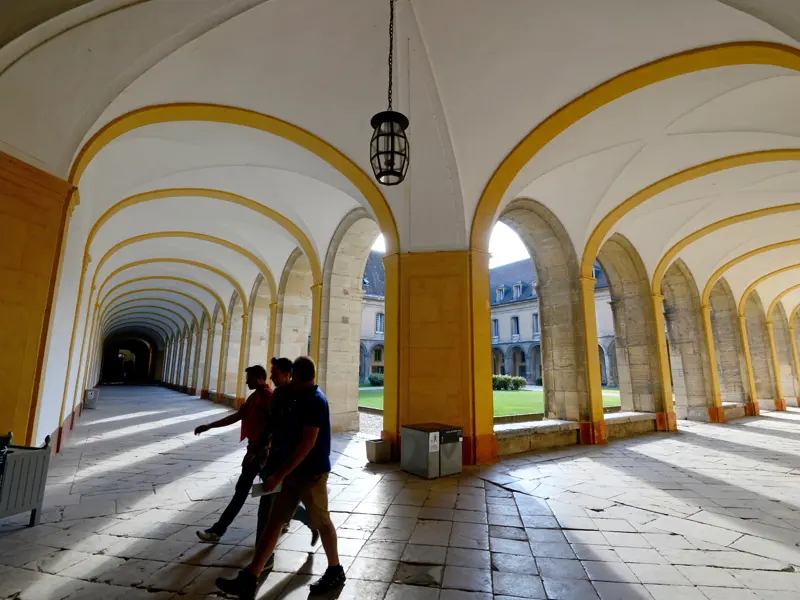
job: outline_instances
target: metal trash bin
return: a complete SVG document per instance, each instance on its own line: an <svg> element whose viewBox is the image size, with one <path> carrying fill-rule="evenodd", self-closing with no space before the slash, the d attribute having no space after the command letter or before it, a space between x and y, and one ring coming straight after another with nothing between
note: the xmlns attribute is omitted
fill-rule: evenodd
<svg viewBox="0 0 800 600"><path fill-rule="evenodd" d="M96 409L99 396L99 390L96 388L85 389L84 398L84 408L89 409Z"/></svg>
<svg viewBox="0 0 800 600"><path fill-rule="evenodd" d="M462 473L462 429L439 423L426 423L406 426L401 428L401 468L407 472L428 479L447 476Z"/></svg>

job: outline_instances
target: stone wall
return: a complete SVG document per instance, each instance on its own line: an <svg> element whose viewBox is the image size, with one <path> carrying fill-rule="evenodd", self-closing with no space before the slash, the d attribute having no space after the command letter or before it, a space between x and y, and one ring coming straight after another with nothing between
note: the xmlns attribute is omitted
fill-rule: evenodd
<svg viewBox="0 0 800 600"><path fill-rule="evenodd" d="M734 297L726 280L722 278L713 286L710 296L712 328L713 332L722 402L746 403L748 394L744 377L745 365L739 326L737 306Z"/></svg>

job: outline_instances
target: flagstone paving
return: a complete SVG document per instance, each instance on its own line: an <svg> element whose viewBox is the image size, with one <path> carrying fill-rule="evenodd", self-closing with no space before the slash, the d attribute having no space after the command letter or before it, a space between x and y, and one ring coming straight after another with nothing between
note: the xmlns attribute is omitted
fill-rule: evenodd
<svg viewBox="0 0 800 600"><path fill-rule="evenodd" d="M338 597L365 600L479 600L497 598L708 600L785 600L800 598L800 408L720 425L681 422L679 435L655 434L614 442L604 447L575 447L555 452L521 455L502 460L490 468L468 468L462 476L430 481L407 476L394 465L366 465L362 434L337 434L330 497L348 582ZM0 521L0 597L28 599L190 599L216 597L215 577L232 575L250 559L256 522L256 502L250 500L219 545L199 544L194 531L212 525L230 497L244 450L237 426L194 437L193 427L225 415L227 408L154 387L150 388L104 388L98 409L84 412L61 454L53 458L48 479L47 506L40 527L25 528L26 515ZM307 598L310 582L326 568L321 547L310 547L310 533L295 522L291 532L281 539L275 569L261 589L259 598Z"/></svg>

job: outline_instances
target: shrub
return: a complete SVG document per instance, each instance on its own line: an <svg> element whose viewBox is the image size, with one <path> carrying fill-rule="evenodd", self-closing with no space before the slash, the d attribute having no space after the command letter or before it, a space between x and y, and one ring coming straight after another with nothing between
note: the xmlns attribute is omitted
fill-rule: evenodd
<svg viewBox="0 0 800 600"><path fill-rule="evenodd" d="M542 386L543 385L543 381L542 377L537 377L535 380L535 384L538 386Z"/></svg>
<svg viewBox="0 0 800 600"><path fill-rule="evenodd" d="M508 390L510 381L510 376L506 375L493 375L492 380L493 390Z"/></svg>
<svg viewBox="0 0 800 600"><path fill-rule="evenodd" d="M511 377L509 384L509 389L514 391L519 390L523 388L527 385L527 380L523 377Z"/></svg>
<svg viewBox="0 0 800 600"><path fill-rule="evenodd" d="M372 386L378 386L382 387L384 384L384 374L380 373L373 373L369 375L369 381Z"/></svg>

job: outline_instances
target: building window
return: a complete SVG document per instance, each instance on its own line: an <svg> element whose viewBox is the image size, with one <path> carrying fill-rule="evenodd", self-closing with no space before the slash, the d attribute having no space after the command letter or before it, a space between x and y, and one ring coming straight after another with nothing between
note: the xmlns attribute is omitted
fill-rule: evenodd
<svg viewBox="0 0 800 600"><path fill-rule="evenodd" d="M502 302L504 298L504 287L500 287L496 289L496 302Z"/></svg>
<svg viewBox="0 0 800 600"><path fill-rule="evenodd" d="M493 319L492 322L492 337L495 338L499 338L499 323L498 319Z"/></svg>
<svg viewBox="0 0 800 600"><path fill-rule="evenodd" d="M533 333L534 335L539 334L540 331L539 314L538 312L534 312L533 315Z"/></svg>
<svg viewBox="0 0 800 600"><path fill-rule="evenodd" d="M600 277L601 273L601 269L599 265L594 263L593 268L593 276L596 280Z"/></svg>
<svg viewBox="0 0 800 600"><path fill-rule="evenodd" d="M375 334L384 334L384 325L385 317L384 313L376 313L375 330Z"/></svg>
<svg viewBox="0 0 800 600"><path fill-rule="evenodd" d="M512 289L512 300L516 300L520 298L522 294L522 285L520 284L515 284Z"/></svg>
<svg viewBox="0 0 800 600"><path fill-rule="evenodd" d="M511 318L511 332L513 336L519 336L519 317L515 316Z"/></svg>

